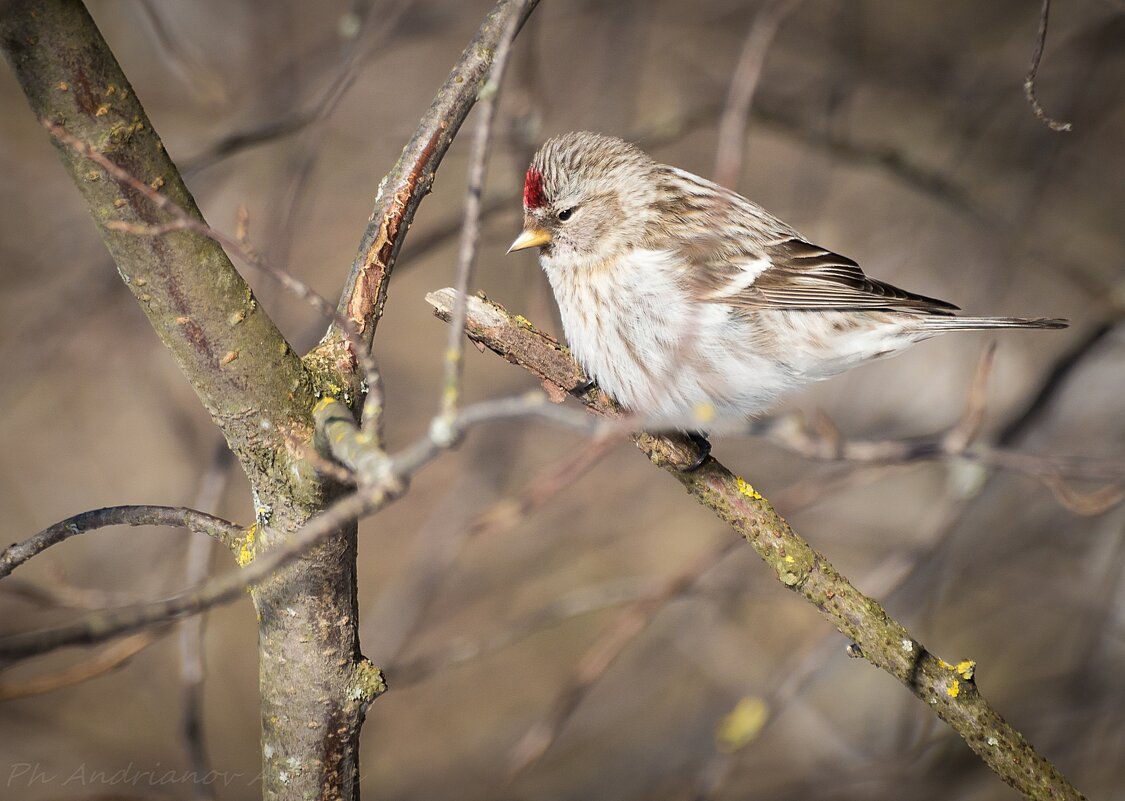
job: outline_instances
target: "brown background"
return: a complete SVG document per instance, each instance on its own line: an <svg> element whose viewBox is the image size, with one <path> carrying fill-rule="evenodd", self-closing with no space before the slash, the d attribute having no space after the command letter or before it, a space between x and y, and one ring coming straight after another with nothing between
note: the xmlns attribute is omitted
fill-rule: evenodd
<svg viewBox="0 0 1125 801"><path fill-rule="evenodd" d="M386 668L393 690L373 706L364 734L364 793L375 798L688 799L715 755L714 730L739 697L771 694L798 670L814 671L800 690L772 708L768 727L729 763L720 799L1014 799L944 726L890 678L844 655L845 642L741 548L701 576L694 591L667 604L590 691L543 760L510 785L504 782L510 751L571 678L582 655L617 618L620 606L570 617L476 657L420 675L416 662L461 641L487 643L560 598L637 593L733 536L627 445L618 448L576 484L515 525L464 541L464 524L582 446L576 435L537 424L486 427L415 480L408 498L360 527L364 653ZM856 258L870 274L980 313L1069 316L1070 331L1002 335L990 390L984 436L994 437L1025 408L1061 357L1123 311L1125 5L1111 0L1057 2L1038 90L1047 111L1074 122L1074 133L1055 134L1034 118L1021 93L1039 15L1037 2L803 2L783 24L761 75L738 188L820 243ZM1125 508L1087 517L1068 512L1037 479L950 462L851 472L799 458L754 438L723 437L714 452L767 495L807 538L941 657L977 659L981 691L1092 799L1125 793ZM349 4L214 2L92 2L91 9L211 223L230 231L238 204L249 207L253 240L273 260L333 299L352 259L378 184L490 3L429 0L375 2L357 37L347 38ZM0 509L7 543L82 509L122 503L194 504L217 447L217 433L119 280L85 212L8 72L0 69ZM708 176L713 171L717 114L757 4L722 1L544 2L518 41L505 90L486 198L512 199L486 223L475 288L556 331L548 288L531 255L503 256L519 225L518 189L530 152L546 135L582 127L634 138L660 159ZM0 797L32 799L190 798L187 783L98 782L94 771L183 771L177 639L171 636L144 651L125 668L76 687L0 705ZM468 137L454 145L404 249L376 349L387 380L391 446L420 436L437 404L445 326L431 317L422 295L450 283L461 199ZM927 435L957 421L985 335L959 335L808 389L780 411L826 412L849 438ZM205 738L227 800L257 796L256 629L245 600L208 616ZM102 531L65 544L18 571L19 580L90 592L96 601L156 597L182 586L187 534L139 529ZM1119 458L1125 427L1125 338L1113 329L1083 354L1018 446L1036 453ZM251 273L259 298L299 349L310 346L327 325L306 306ZM534 387L522 371L469 349L467 396L478 399ZM0 627L9 632L68 618L0 585ZM312 111L317 121L218 159L215 145L231 133L266 128ZM253 516L243 480L232 472L217 512L244 523ZM84 657L75 649L6 673L18 681Z"/></svg>

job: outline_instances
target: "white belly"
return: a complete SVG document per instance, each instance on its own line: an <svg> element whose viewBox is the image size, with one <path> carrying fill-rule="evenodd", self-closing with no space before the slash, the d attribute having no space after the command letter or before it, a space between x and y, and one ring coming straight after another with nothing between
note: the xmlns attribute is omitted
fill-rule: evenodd
<svg viewBox="0 0 1125 801"><path fill-rule="evenodd" d="M702 427L713 419L737 419L765 410L782 392L797 383L792 373L754 348L752 327L728 306L718 303L690 303L667 253L638 250L627 263L610 270L603 267L562 269L547 259L542 260L559 306L565 334L573 355L600 387L626 408L646 418L648 427Z"/></svg>

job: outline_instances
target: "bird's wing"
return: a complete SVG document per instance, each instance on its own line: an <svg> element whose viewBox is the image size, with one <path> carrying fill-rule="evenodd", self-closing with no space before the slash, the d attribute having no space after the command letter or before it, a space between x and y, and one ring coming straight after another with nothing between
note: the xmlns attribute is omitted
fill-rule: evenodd
<svg viewBox="0 0 1125 801"><path fill-rule="evenodd" d="M958 310L954 304L906 291L867 276L853 260L811 244L798 237L789 237L732 253L715 251L701 260L698 247L692 255L698 268L692 277L706 299L748 309L882 310L899 310L948 315Z"/></svg>

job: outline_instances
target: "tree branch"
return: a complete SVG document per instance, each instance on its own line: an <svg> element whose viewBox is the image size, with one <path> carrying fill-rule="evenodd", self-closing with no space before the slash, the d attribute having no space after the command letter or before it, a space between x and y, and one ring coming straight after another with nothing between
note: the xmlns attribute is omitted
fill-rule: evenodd
<svg viewBox="0 0 1125 801"><path fill-rule="evenodd" d="M1042 0L1040 20L1031 62L1029 69L1024 81L1024 93L1033 110L1034 115L1052 130L1058 132L1070 132L1073 128L1071 123L1057 120L1046 113L1036 96L1035 87L1035 81L1042 58L1045 46L1050 8L1050 0Z"/></svg>
<svg viewBox="0 0 1125 801"><path fill-rule="evenodd" d="M515 7L503 29L488 79L479 91L480 110L478 114L478 126L473 139L469 160L469 174L456 270L456 286L460 297L467 294L476 259L481 226L482 192L492 138L492 128L497 108L499 91L512 43L522 23L522 12L528 0L521 0ZM464 306L460 304L455 307L445 357L445 375L442 399L443 414L451 418L455 415L461 392L464 355Z"/></svg>
<svg viewBox="0 0 1125 801"><path fill-rule="evenodd" d="M110 228L112 222L151 226L169 222L169 214L154 206L140 193L114 179L71 148L57 144L64 166L79 190L122 277L160 337L173 355L255 484L289 482L288 470L273 470L287 456L280 430L293 423L310 427L310 411L315 399L309 374L218 244L197 232L182 230L159 237L140 237ZM202 223L201 214L122 71L81 2L74 0L0 0L0 44L37 118L59 126L153 188Z"/></svg>
<svg viewBox="0 0 1125 801"><path fill-rule="evenodd" d="M246 563L242 570L224 573L205 583L162 600L119 609L102 610L85 616L71 623L51 629L16 634L0 638L0 658L19 658L46 652L56 647L95 643L158 623L180 618L243 596L247 588L272 576L364 513L380 508L392 498L380 489L364 493L349 494L334 503L284 543L254 557L257 526L251 526L238 541L239 561Z"/></svg>
<svg viewBox="0 0 1125 801"><path fill-rule="evenodd" d="M215 539L229 549L237 552L237 543L244 532L242 527L217 517L190 508L147 505L125 505L87 511L73 516L57 523L21 542L13 544L0 553L0 579L6 577L16 568L48 548L76 535L105 527L119 525L140 526L144 525L184 527L195 533L205 534Z"/></svg>
<svg viewBox="0 0 1125 801"><path fill-rule="evenodd" d="M394 166L381 182L372 214L341 296L340 310L356 327L370 345L386 301L388 282L406 233L423 198L430 191L436 171L457 132L478 98L478 93L490 73L495 52L512 17L518 18L517 31L537 5L539 0L501 0L493 9L462 54ZM329 336L338 341L341 333L335 330Z"/></svg>
<svg viewBox="0 0 1125 801"><path fill-rule="evenodd" d="M970 748L999 776L1030 799L1083 799L1082 795L987 703L976 687L974 663L966 659L954 665L935 657L876 601L864 595L792 529L755 489L712 458L690 474L681 470L695 459L694 446L684 440L641 433L633 439L652 462L670 472L696 501L710 509L747 540L784 586L800 594L842 633L856 643L866 660L895 677L965 739ZM476 297L468 298L467 336L562 390L575 386L582 371L558 342L495 304ZM452 290L445 290L426 296L438 316L447 319L452 312ZM604 417L619 414L600 392L582 399L589 410Z"/></svg>

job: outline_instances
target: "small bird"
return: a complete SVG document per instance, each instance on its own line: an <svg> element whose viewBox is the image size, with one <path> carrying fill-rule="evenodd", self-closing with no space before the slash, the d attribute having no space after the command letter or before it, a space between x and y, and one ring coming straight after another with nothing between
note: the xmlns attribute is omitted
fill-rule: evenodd
<svg viewBox="0 0 1125 801"><path fill-rule="evenodd" d="M618 138L589 132L572 132L548 140L535 155L526 174L523 194L524 228L507 252L536 247L554 294L571 351L593 381L627 410L656 423L692 431L707 421L742 419L764 412L781 394L808 382L823 379L873 359L894 354L922 340L947 331L1011 328L1050 329L1067 327L1060 319L956 316L958 306L901 289L866 276L855 261L810 243L798 232L743 196L678 168L657 163L637 147Z"/></svg>

